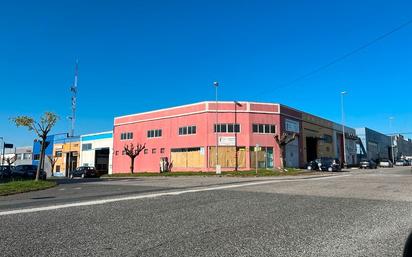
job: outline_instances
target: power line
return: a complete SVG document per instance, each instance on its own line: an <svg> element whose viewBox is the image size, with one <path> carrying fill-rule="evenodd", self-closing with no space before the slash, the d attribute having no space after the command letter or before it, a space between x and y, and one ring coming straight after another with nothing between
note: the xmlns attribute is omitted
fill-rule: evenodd
<svg viewBox="0 0 412 257"><path fill-rule="evenodd" d="M384 39L401 30L406 27L412 23L412 19L411 19L406 22L381 35L377 37L372 40L367 42L356 48L348 52L341 56L336 58L329 62L323 65L322 65L311 71L301 75L297 77L289 82L281 84L273 89L277 89L287 87L292 85L326 69L342 61L359 52L380 41ZM266 91L258 94L260 95L264 93L266 93Z"/></svg>

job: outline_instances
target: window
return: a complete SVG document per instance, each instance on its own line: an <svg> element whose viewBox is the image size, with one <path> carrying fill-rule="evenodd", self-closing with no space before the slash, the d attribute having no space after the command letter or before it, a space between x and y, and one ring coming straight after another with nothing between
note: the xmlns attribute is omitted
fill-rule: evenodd
<svg viewBox="0 0 412 257"><path fill-rule="evenodd" d="M196 126L186 126L184 127L180 127L179 130L179 135L185 135L196 134Z"/></svg>
<svg viewBox="0 0 412 257"><path fill-rule="evenodd" d="M157 150L156 152L156 148L153 148L152 150L152 154L156 154Z"/></svg>
<svg viewBox="0 0 412 257"><path fill-rule="evenodd" d="M124 132L126 133L121 133L121 140L126 140L133 139L133 133L131 132Z"/></svg>
<svg viewBox="0 0 412 257"><path fill-rule="evenodd" d="M144 149L144 154L148 154L148 149Z"/></svg>
<svg viewBox="0 0 412 257"><path fill-rule="evenodd" d="M122 150L122 155L125 155L126 153L126 151L124 150Z"/></svg>
<svg viewBox="0 0 412 257"><path fill-rule="evenodd" d="M239 133L240 131L240 124L226 123L223 123L219 124L215 124L214 127L214 133L218 132L227 133Z"/></svg>
<svg viewBox="0 0 412 257"><path fill-rule="evenodd" d="M55 154L56 157L62 157L62 151L56 151Z"/></svg>
<svg viewBox="0 0 412 257"><path fill-rule="evenodd" d="M59 166L58 164L56 167L56 171L55 169L56 172L60 172L61 168L60 164Z"/></svg>
<svg viewBox="0 0 412 257"><path fill-rule="evenodd" d="M82 144L82 151L91 150L92 148L92 144L90 143L85 143L87 144ZM57 151L56 154L57 156ZM61 152L60 153L61 155Z"/></svg>
<svg viewBox="0 0 412 257"><path fill-rule="evenodd" d="M275 132L275 125L271 124L252 124L252 129L253 133L270 134L268 133L274 134Z"/></svg>
<svg viewBox="0 0 412 257"><path fill-rule="evenodd" d="M39 160L40 158L40 154L34 154L34 160Z"/></svg>
<svg viewBox="0 0 412 257"><path fill-rule="evenodd" d="M23 156L24 161L25 160L29 160L32 159L32 154L30 153L24 153Z"/></svg>
<svg viewBox="0 0 412 257"><path fill-rule="evenodd" d="M147 133L147 137L149 138L158 137L162 137L162 130L160 129L156 129L154 130L148 130Z"/></svg>
<svg viewBox="0 0 412 257"><path fill-rule="evenodd" d="M161 148L160 151L160 153L164 154L163 153L165 152L165 148Z"/></svg>

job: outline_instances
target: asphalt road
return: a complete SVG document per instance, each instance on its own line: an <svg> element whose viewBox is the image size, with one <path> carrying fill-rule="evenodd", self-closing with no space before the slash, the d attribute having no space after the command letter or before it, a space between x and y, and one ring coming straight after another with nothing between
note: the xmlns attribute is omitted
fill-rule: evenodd
<svg viewBox="0 0 412 257"><path fill-rule="evenodd" d="M48 190L28 193L0 198L0 256L7 256L401 256L404 243L412 225L412 175L410 167L365 171L355 170L326 177L236 178L184 177L180 178L144 178L124 180L76 180Z"/></svg>

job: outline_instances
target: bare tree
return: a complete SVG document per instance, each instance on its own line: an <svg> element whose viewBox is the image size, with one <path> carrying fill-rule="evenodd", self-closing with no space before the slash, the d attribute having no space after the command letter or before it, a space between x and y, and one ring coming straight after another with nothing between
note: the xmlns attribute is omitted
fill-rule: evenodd
<svg viewBox="0 0 412 257"><path fill-rule="evenodd" d="M11 117L11 121L18 127L22 126L23 127L27 127L29 131L34 131L41 140L41 148L39 164L37 170L35 180L38 181L41 167L45 157L46 141L48 134L52 128L57 122L59 118L55 113L51 112L45 112L39 121L35 121L34 118L27 116L20 116L12 118Z"/></svg>
<svg viewBox="0 0 412 257"><path fill-rule="evenodd" d="M9 169L10 169L12 164L17 161L17 155L15 154L11 157L9 157L5 158L5 160L7 164Z"/></svg>
<svg viewBox="0 0 412 257"><path fill-rule="evenodd" d="M135 147L132 142L130 145L125 145L124 148L125 154L130 157L131 162L130 169L132 175L134 172L134 162L135 158L139 155L141 151L145 149L145 144L141 145L142 144L137 144Z"/></svg>
<svg viewBox="0 0 412 257"><path fill-rule="evenodd" d="M287 144L288 144L296 138L297 134L295 133L291 134L285 132L280 135L278 135L278 134L274 136L275 140L279 147L280 151L280 159L281 163L280 167L282 171L285 167L286 160L285 159L285 148Z"/></svg>
<svg viewBox="0 0 412 257"><path fill-rule="evenodd" d="M50 155L47 155L49 161L51 165L51 175L54 176L54 167L59 157Z"/></svg>

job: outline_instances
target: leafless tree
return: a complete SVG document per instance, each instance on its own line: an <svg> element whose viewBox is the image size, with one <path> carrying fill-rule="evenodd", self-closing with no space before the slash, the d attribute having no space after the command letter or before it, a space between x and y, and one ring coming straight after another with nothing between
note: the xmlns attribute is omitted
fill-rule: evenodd
<svg viewBox="0 0 412 257"><path fill-rule="evenodd" d="M11 157L9 157L5 158L5 160L10 170L11 165L15 162L16 162L17 158L17 155L15 154Z"/></svg>
<svg viewBox="0 0 412 257"><path fill-rule="evenodd" d="M53 177L54 175L54 167L59 157L50 155L47 155L47 157L51 165L51 173Z"/></svg>
<svg viewBox="0 0 412 257"><path fill-rule="evenodd" d="M12 118L11 117L11 121L18 127L22 126L23 127L27 127L29 131L34 131L41 140L41 148L39 164L37 170L35 180L37 181L39 180L40 170L45 158L46 141L48 134L52 128L57 122L59 118L55 113L51 112L45 112L43 116L41 117L39 121L34 120L34 118L27 116L20 116Z"/></svg>
<svg viewBox="0 0 412 257"><path fill-rule="evenodd" d="M131 174L135 173L134 172L134 162L135 158L139 155L141 151L145 149L145 144L140 144L138 143L135 147L132 142L130 145L125 145L124 148L125 154L130 157L131 162L130 167Z"/></svg>
<svg viewBox="0 0 412 257"><path fill-rule="evenodd" d="M297 134L295 133L291 134L285 132L280 135L278 135L278 134L274 136L276 142L279 147L280 151L280 159L281 163L280 168L282 171L285 167L286 160L285 159L285 149L287 144L288 144L296 138Z"/></svg>

